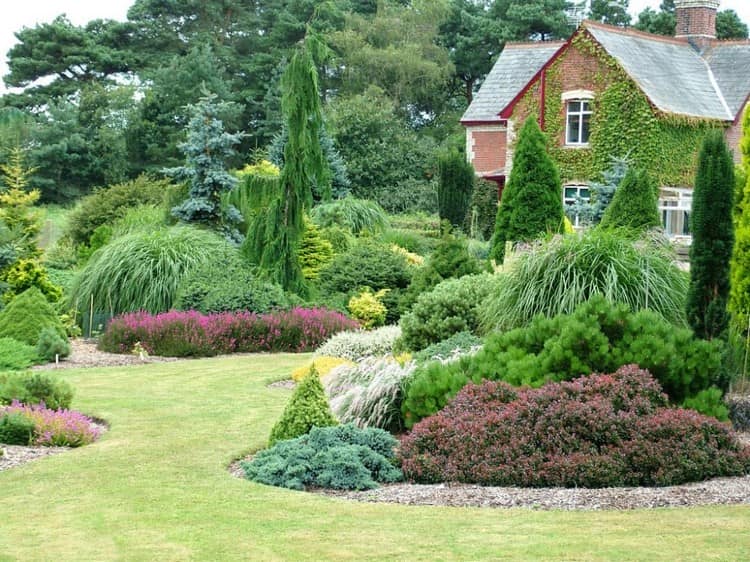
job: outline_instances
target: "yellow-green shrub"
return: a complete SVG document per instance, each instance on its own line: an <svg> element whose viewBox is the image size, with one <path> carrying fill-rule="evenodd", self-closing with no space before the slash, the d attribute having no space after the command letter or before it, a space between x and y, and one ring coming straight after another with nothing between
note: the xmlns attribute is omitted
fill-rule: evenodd
<svg viewBox="0 0 750 562"><path fill-rule="evenodd" d="M294 381L297 382L301 381L313 366L321 378L326 375L335 368L344 365L352 366L354 363L346 359L336 357L325 356L321 357L317 357L304 365L294 370L291 376Z"/></svg>
<svg viewBox="0 0 750 562"><path fill-rule="evenodd" d="M386 306L382 303L382 299L388 291L388 289L383 289L375 293L367 286L360 294L351 297L347 306L353 317L361 323L363 327L367 329L383 325L385 321L387 312Z"/></svg>

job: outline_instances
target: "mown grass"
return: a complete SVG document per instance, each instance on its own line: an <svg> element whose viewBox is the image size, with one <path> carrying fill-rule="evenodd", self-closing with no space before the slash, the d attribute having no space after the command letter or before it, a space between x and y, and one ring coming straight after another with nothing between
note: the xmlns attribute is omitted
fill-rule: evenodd
<svg viewBox="0 0 750 562"><path fill-rule="evenodd" d="M42 208L42 228L39 237L39 245L42 249L46 250L52 247L62 235L66 227L69 209L63 207L58 205L47 205Z"/></svg>
<svg viewBox="0 0 750 562"><path fill-rule="evenodd" d="M553 512L360 504L263 486L230 477L225 466L239 454L262 447L290 392L266 387L267 382L284 377L310 356L281 354L207 359L132 367L79 370L61 374L78 388L74 407L110 421L110 431L96 444L0 473L0 560L443 560L741 560L750 558L750 510L746 507L641 510L629 512Z"/></svg>

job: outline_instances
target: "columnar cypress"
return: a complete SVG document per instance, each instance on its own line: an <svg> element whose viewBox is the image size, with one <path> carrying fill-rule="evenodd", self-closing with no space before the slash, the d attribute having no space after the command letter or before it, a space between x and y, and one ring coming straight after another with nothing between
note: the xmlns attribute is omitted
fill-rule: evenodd
<svg viewBox="0 0 750 562"><path fill-rule="evenodd" d="M495 229L490 257L501 263L504 259L506 241L531 241L548 232L560 232L563 227L563 208L560 177L558 170L547 152L545 138L535 119L532 115L526 121L520 131L518 139L511 173L502 195L496 218Z"/></svg>
<svg viewBox="0 0 750 562"><path fill-rule="evenodd" d="M600 224L601 228L628 228L636 230L646 230L661 224L658 213L657 200L657 189L653 181L645 170L638 170L630 168L616 189L613 199L605 211Z"/></svg>
<svg viewBox="0 0 750 562"><path fill-rule="evenodd" d="M330 199L330 171L319 142L323 122L316 67L311 49L321 47L314 38L308 38L294 53L281 79L282 109L288 132L288 140L284 148L284 164L279 181L276 197L272 198L265 215L265 220L256 221L255 232L249 235L255 239L254 245L258 250L257 262L261 272L288 291L304 295L306 287L299 260L299 244L304 227L303 218L305 210L311 208L313 200L311 186L315 185L327 188L322 195L323 199Z"/></svg>
<svg viewBox="0 0 750 562"><path fill-rule="evenodd" d="M719 337L725 337L728 324L727 303L729 292L729 271L734 239L732 216L734 184L734 169L732 157L720 131L714 131L707 136L701 148L692 204L691 225L693 239L690 251L690 285L687 301L687 319L697 336L707 340Z"/></svg>
<svg viewBox="0 0 750 562"><path fill-rule="evenodd" d="M456 151L455 149L440 156L438 160L438 172L439 176L438 193L438 207L440 219L449 221L451 225L459 227L463 225L470 203L475 177L474 169L471 164L467 162L465 156Z"/></svg>
<svg viewBox="0 0 750 562"><path fill-rule="evenodd" d="M746 110L743 119L743 136L740 143L742 155L742 169L745 173L746 179L745 184L742 188L742 197L736 197L735 234L735 240L730 267L730 294L727 306L732 318L733 326L737 334L742 334L747 339L748 324L750 317L750 110Z"/></svg>

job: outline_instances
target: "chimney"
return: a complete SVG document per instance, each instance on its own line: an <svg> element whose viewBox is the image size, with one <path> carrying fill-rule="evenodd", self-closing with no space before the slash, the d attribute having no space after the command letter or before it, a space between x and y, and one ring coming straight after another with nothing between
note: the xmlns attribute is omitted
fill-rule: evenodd
<svg viewBox="0 0 750 562"><path fill-rule="evenodd" d="M687 39L696 49L701 50L710 44L712 40L716 40L716 16L721 0L675 0L676 29L674 37Z"/></svg>

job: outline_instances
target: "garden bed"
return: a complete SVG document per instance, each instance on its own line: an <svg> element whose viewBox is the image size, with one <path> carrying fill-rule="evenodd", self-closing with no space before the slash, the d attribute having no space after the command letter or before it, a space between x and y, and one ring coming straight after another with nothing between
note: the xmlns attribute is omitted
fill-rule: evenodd
<svg viewBox="0 0 750 562"><path fill-rule="evenodd" d="M58 363L54 362L36 366L31 369L36 370L94 367L138 365L160 362L176 361L176 358L150 356L143 359L136 355L130 354L118 354L105 352L98 349L94 340L82 339L74 339L70 341L71 347L71 354L66 358Z"/></svg>

